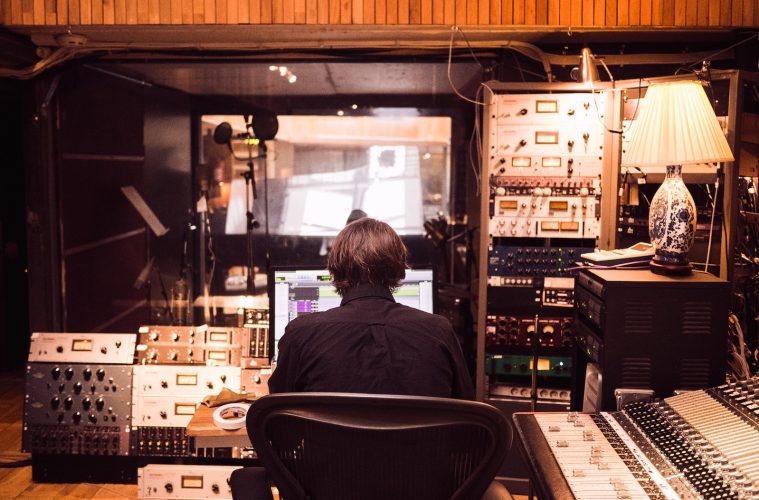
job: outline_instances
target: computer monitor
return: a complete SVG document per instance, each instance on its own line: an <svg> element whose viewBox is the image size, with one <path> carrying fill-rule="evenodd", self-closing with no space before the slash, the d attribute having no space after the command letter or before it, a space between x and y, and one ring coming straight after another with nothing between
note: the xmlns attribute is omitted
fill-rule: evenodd
<svg viewBox="0 0 759 500"><path fill-rule="evenodd" d="M331 309L340 305L342 299L332 285L330 273L325 268L290 267L272 269L270 279L272 286L269 297L270 303L269 313L270 323L270 343L273 347L272 359L277 360L279 341L284 334L285 328L289 322L298 316ZM400 285L393 293L396 302L431 313L434 313L434 276L433 269L423 269L407 269L405 278L401 281Z"/></svg>

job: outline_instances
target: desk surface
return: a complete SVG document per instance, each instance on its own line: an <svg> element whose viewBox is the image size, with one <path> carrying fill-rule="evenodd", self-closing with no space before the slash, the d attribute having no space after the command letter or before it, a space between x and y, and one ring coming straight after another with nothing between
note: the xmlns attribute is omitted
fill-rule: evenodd
<svg viewBox="0 0 759 500"><path fill-rule="evenodd" d="M518 436L521 451L529 472L531 482L541 500L563 500L575 498L535 418L534 413L515 413L512 417Z"/></svg>
<svg viewBox="0 0 759 500"><path fill-rule="evenodd" d="M196 411L187 427L187 435L191 437L199 437L197 436L212 437L240 436L247 439L247 431L245 427L235 430L226 430L218 428L213 421L213 413L216 408L211 408L201 404Z"/></svg>

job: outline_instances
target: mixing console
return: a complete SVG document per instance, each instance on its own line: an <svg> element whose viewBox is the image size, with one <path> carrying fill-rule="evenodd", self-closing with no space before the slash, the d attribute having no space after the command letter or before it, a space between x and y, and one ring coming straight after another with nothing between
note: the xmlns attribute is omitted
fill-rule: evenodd
<svg viewBox="0 0 759 500"><path fill-rule="evenodd" d="M759 377L704 390L687 392L651 403L638 401L627 404L621 411L595 414L561 413L516 415L515 419L528 454L546 443L561 470L567 486L575 498L610 498L643 499L647 498L720 499L759 498ZM540 445L523 430L529 428L527 417L532 417L545 441Z"/></svg>

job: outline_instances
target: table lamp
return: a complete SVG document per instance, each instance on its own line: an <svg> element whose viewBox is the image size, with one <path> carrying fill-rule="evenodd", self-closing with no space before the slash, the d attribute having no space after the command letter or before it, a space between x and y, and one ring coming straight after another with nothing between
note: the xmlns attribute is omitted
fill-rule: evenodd
<svg viewBox="0 0 759 500"><path fill-rule="evenodd" d="M658 274L687 274L692 271L687 255L694 241L696 222L696 206L682 178L682 168L687 165L730 161L734 159L720 124L700 82L694 80L651 84L640 105L639 116L632 125L629 144L622 158L622 166L637 167L666 166L666 177L654 196L649 207L649 234L656 253L650 263L650 270Z"/></svg>

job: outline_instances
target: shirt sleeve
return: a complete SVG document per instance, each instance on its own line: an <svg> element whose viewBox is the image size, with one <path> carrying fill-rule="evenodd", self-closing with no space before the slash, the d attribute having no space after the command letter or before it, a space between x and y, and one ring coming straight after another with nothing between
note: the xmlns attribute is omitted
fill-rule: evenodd
<svg viewBox="0 0 759 500"><path fill-rule="evenodd" d="M473 385L461 347L450 323L446 319L449 342L453 373L452 390L452 398L458 399L475 400L475 393Z"/></svg>
<svg viewBox="0 0 759 500"><path fill-rule="evenodd" d="M278 350L278 357L275 368L269 380L268 385L270 393L296 392L296 382L298 374L297 372L299 364L297 360L298 356L292 341L292 334L288 335L289 324L286 328L285 333L279 341Z"/></svg>

